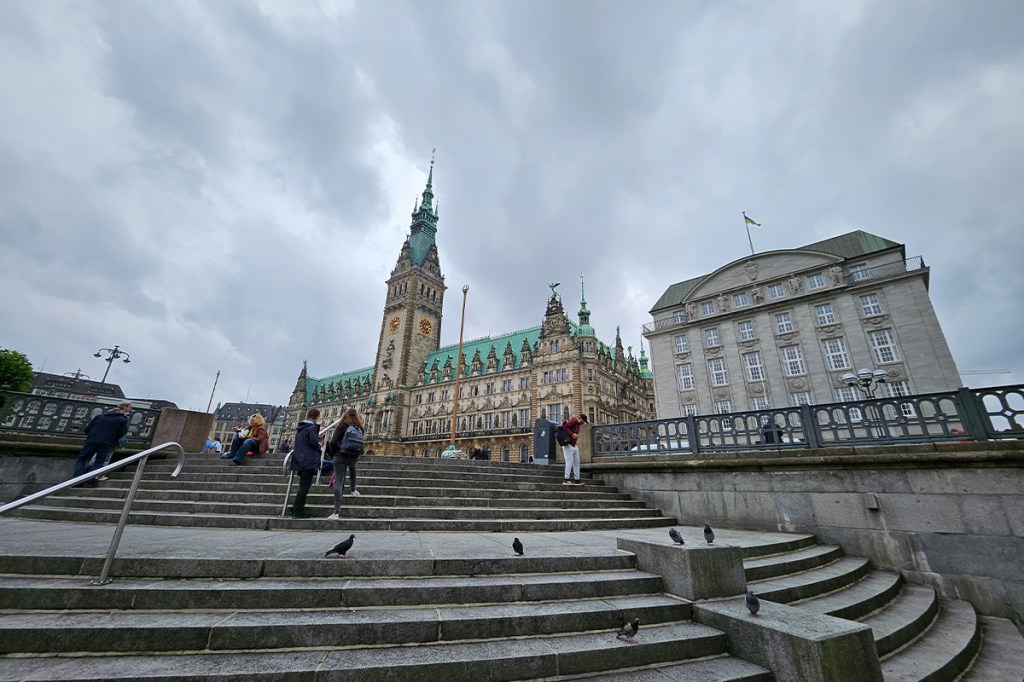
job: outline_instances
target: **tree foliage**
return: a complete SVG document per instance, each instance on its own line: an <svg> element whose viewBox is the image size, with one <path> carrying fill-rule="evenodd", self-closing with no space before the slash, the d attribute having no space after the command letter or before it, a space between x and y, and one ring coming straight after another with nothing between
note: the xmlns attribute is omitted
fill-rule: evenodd
<svg viewBox="0 0 1024 682"><path fill-rule="evenodd" d="M0 388L18 392L28 392L34 384L34 374L31 363L26 355L17 351L0 348Z"/></svg>

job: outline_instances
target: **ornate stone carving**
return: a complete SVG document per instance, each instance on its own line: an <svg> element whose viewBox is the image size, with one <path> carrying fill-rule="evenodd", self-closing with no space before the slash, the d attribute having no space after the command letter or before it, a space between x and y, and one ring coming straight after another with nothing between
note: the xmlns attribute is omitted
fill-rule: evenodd
<svg viewBox="0 0 1024 682"><path fill-rule="evenodd" d="M751 289L751 299L754 305L761 305L764 301L764 297L763 288L760 286L756 286Z"/></svg>
<svg viewBox="0 0 1024 682"><path fill-rule="evenodd" d="M843 272L841 267L837 265L834 265L829 268L829 274L833 287L843 286L844 282L843 277Z"/></svg>
<svg viewBox="0 0 1024 682"><path fill-rule="evenodd" d="M756 262L752 261L748 261L744 267L745 273L749 280L753 282L757 280L759 272L759 266Z"/></svg>

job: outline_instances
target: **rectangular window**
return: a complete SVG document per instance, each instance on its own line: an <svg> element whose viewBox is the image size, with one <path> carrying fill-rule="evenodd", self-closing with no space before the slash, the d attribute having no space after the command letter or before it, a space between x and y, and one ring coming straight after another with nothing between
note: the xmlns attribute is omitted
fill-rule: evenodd
<svg viewBox="0 0 1024 682"><path fill-rule="evenodd" d="M836 402L845 403L858 401L863 398L856 387L844 387L835 389ZM850 421L854 423L862 421L863 417L862 411L856 407L852 407L848 409ZM837 420L841 423L845 420L841 417Z"/></svg>
<svg viewBox="0 0 1024 682"><path fill-rule="evenodd" d="M529 426L530 420L530 412L529 408L524 408L519 411L519 424L521 427L525 426Z"/></svg>
<svg viewBox="0 0 1024 682"><path fill-rule="evenodd" d="M784 297L784 289L782 283L769 285L768 290L769 298L772 300L780 299Z"/></svg>
<svg viewBox="0 0 1024 682"><path fill-rule="evenodd" d="M549 342L549 353L554 354L560 352L560 340L553 340Z"/></svg>
<svg viewBox="0 0 1024 682"><path fill-rule="evenodd" d="M679 334L674 337L675 351L677 353L684 353L689 352L688 345L688 340L686 334Z"/></svg>
<svg viewBox="0 0 1024 682"><path fill-rule="evenodd" d="M822 344L829 370L836 370L845 369L850 367L848 354L844 339L840 336L839 338L823 339Z"/></svg>
<svg viewBox="0 0 1024 682"><path fill-rule="evenodd" d="M501 419L500 428L507 429L511 427L511 423L512 411L502 411L501 414Z"/></svg>
<svg viewBox="0 0 1024 682"><path fill-rule="evenodd" d="M850 270L851 276L853 281L857 282L866 280L870 278L870 275L868 271L868 265L865 263L851 265Z"/></svg>
<svg viewBox="0 0 1024 682"><path fill-rule="evenodd" d="M529 389L531 385L531 376L525 376L520 378L520 389Z"/></svg>
<svg viewBox="0 0 1024 682"><path fill-rule="evenodd" d="M752 321L746 320L748 321L741 321L737 324L739 339L745 341L754 339L756 335Z"/></svg>
<svg viewBox="0 0 1024 682"><path fill-rule="evenodd" d="M783 368L787 376L796 376L806 374L806 369L802 355L802 351L800 345L793 345L780 348L783 360Z"/></svg>
<svg viewBox="0 0 1024 682"><path fill-rule="evenodd" d="M698 414L697 405L692 403L682 405L682 416L695 416Z"/></svg>
<svg viewBox="0 0 1024 682"><path fill-rule="evenodd" d="M747 306L748 304L748 298L746 292L741 292L733 294L733 306L737 308Z"/></svg>
<svg viewBox="0 0 1024 682"><path fill-rule="evenodd" d="M441 400L449 400L451 396L450 389L445 389L441 391Z"/></svg>
<svg viewBox="0 0 1024 682"><path fill-rule="evenodd" d="M891 329L884 330L874 331L868 334L875 357L876 363L880 364L894 362L901 360Z"/></svg>
<svg viewBox="0 0 1024 682"><path fill-rule="evenodd" d="M489 430L494 428L494 413L488 413L484 415L484 429Z"/></svg>
<svg viewBox="0 0 1024 682"><path fill-rule="evenodd" d="M748 381L763 381L765 377L763 367L761 356L759 352L751 352L743 355L744 365L746 369L747 377Z"/></svg>
<svg viewBox="0 0 1024 682"><path fill-rule="evenodd" d="M793 327L790 312L785 312L783 313L779 313L775 315L775 320L777 333L781 334L788 333L793 331Z"/></svg>
<svg viewBox="0 0 1024 682"><path fill-rule="evenodd" d="M715 410L717 414L727 414L732 412L732 405L731 400L724 400L720 401L715 401Z"/></svg>
<svg viewBox="0 0 1024 682"><path fill-rule="evenodd" d="M694 380L692 366L691 364L686 364L678 366L677 370L680 390L692 390L694 387Z"/></svg>
<svg viewBox="0 0 1024 682"><path fill-rule="evenodd" d="M686 321L686 317L684 311L676 311L673 315L673 322L676 324L681 324Z"/></svg>
<svg viewBox="0 0 1024 682"><path fill-rule="evenodd" d="M860 296L860 300L864 316L869 317L881 315L883 311L878 298L877 294L869 294L867 295Z"/></svg>
<svg viewBox="0 0 1024 682"><path fill-rule="evenodd" d="M495 382L487 382L485 385L485 392L486 394L490 394L494 393Z"/></svg>
<svg viewBox="0 0 1024 682"><path fill-rule="evenodd" d="M709 373L711 376L711 383L715 386L721 386L728 385L728 374L726 364L724 358L714 358L708 361Z"/></svg>
<svg viewBox="0 0 1024 682"><path fill-rule="evenodd" d="M830 325L835 323L835 317L831 303L826 303L815 306L815 311L819 325Z"/></svg>
<svg viewBox="0 0 1024 682"><path fill-rule="evenodd" d="M792 406L811 405L812 403L812 397L810 392L805 391L803 392L795 392L790 394L790 401Z"/></svg>
<svg viewBox="0 0 1024 682"><path fill-rule="evenodd" d="M764 396L758 396L751 398L751 410L765 410L770 409L770 402L768 397Z"/></svg>
<svg viewBox="0 0 1024 682"><path fill-rule="evenodd" d="M817 273L812 275L807 276L807 286L809 290L817 290L825 287L824 275L821 273Z"/></svg>
<svg viewBox="0 0 1024 682"><path fill-rule="evenodd" d="M513 382L510 378L502 381L502 391L507 392L513 390Z"/></svg>
<svg viewBox="0 0 1024 682"><path fill-rule="evenodd" d="M587 369L587 377L588 381L593 381L594 379L594 370L592 369Z"/></svg>
<svg viewBox="0 0 1024 682"><path fill-rule="evenodd" d="M548 406L548 416L549 420L556 422L562 422L562 405L559 403L553 403Z"/></svg>
<svg viewBox="0 0 1024 682"><path fill-rule="evenodd" d="M706 346L709 348L716 347L721 345L718 329L716 328L705 329Z"/></svg>
<svg viewBox="0 0 1024 682"><path fill-rule="evenodd" d="M701 314L704 316L711 315L715 313L715 305L713 301L706 301L701 303Z"/></svg>
<svg viewBox="0 0 1024 682"><path fill-rule="evenodd" d="M908 382L904 381L898 381L896 382L889 382L882 384L886 396L891 398L908 396L911 394ZM901 414L905 417L916 417L917 413L914 404L910 402L904 402L899 404Z"/></svg>

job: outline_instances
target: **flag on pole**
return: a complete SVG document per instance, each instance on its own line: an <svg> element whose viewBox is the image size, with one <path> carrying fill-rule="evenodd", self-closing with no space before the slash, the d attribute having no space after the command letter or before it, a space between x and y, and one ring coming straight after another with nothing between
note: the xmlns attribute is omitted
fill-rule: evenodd
<svg viewBox="0 0 1024 682"><path fill-rule="evenodd" d="M743 215L745 222L745 224L758 226L760 228L761 224L748 217L744 211Z"/></svg>

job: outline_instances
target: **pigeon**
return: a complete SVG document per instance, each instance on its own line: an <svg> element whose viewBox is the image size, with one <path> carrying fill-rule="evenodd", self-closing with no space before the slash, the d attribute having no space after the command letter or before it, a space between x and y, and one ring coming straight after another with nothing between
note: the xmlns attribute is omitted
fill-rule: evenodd
<svg viewBox="0 0 1024 682"><path fill-rule="evenodd" d="M523 555L524 553L523 545L519 539L520 538L514 538L512 545L514 552L518 555Z"/></svg>
<svg viewBox="0 0 1024 682"><path fill-rule="evenodd" d="M640 622L639 618L634 618L631 622L623 626L616 635L617 639L623 640L627 643L632 644L636 643L634 637L638 631Z"/></svg>
<svg viewBox="0 0 1024 682"><path fill-rule="evenodd" d="M714 533L711 527L709 522L706 522L703 530L705 539L708 544L714 544Z"/></svg>
<svg viewBox="0 0 1024 682"><path fill-rule="evenodd" d="M760 603L758 599L751 590L747 590L745 599L746 605L752 616L756 618L760 607Z"/></svg>
<svg viewBox="0 0 1024 682"><path fill-rule="evenodd" d="M684 541L681 535L674 527L669 530L669 535L673 542L677 545L683 545Z"/></svg>
<svg viewBox="0 0 1024 682"><path fill-rule="evenodd" d="M345 557L347 551L351 549L354 543L355 534L348 536L350 537L344 540L331 549L326 552L325 557L335 553L341 557Z"/></svg>

